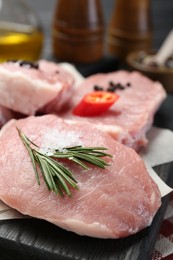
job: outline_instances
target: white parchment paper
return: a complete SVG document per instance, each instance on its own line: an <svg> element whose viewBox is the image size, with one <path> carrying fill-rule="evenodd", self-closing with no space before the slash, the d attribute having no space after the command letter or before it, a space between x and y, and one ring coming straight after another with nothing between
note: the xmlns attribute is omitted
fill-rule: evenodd
<svg viewBox="0 0 173 260"><path fill-rule="evenodd" d="M161 194L162 198L163 197L169 193L172 192L173 189L169 187L169 186L165 184L153 169L152 167L166 163L172 162L173 160L173 132L167 129L163 129L154 127L151 127L153 128L149 131L147 136L149 140L149 145L141 150L140 154L145 163L147 169L150 175L157 184L160 190Z"/></svg>
<svg viewBox="0 0 173 260"><path fill-rule="evenodd" d="M149 140L149 145L145 148L142 149L141 154L142 157L144 161L146 161L150 166L155 167L153 166L164 164L164 163L173 161L173 133L171 130L152 127L153 128L149 131L147 136Z"/></svg>

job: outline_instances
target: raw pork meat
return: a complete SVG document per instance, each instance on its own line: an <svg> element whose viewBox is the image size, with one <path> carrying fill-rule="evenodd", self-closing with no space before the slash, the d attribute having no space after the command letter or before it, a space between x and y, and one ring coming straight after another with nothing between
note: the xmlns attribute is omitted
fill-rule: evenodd
<svg viewBox="0 0 173 260"><path fill-rule="evenodd" d="M64 118L76 121L82 121L87 122L108 133L115 139L126 145L138 150L139 148L147 143L146 134L147 130L152 126L154 114L166 96L165 90L159 82L154 82L137 72L118 71L118 72L103 74L97 74L89 77L81 83L72 98L68 108L66 111L62 111L59 115ZM94 117L82 117L73 115L72 110L81 100L85 94L89 93L94 91L94 86L101 87L105 90L113 88L116 84L117 89L116 92L120 97L116 103L105 113ZM119 89L123 87L125 89Z"/></svg>
<svg viewBox="0 0 173 260"><path fill-rule="evenodd" d="M135 151L115 141L107 134L83 123L74 123L66 122L54 115L44 115L46 116L36 117L31 116L25 119L16 120L12 120L3 127L0 133L0 199L10 206L25 214L38 218L44 219L67 230L83 235L102 238L118 238L128 236L135 233L151 224L154 216L161 204L161 197L157 186L148 174L143 162ZM113 155L113 158L104 158L111 164L106 169L102 169L92 166L88 170L84 170L79 166L70 161L62 161L63 164L74 172L74 177L77 179L80 190L72 190L72 197L65 196L64 198L58 196L48 190L41 176L41 185L38 186L28 153L17 133L16 126L22 130L31 140L40 146L47 148L52 147L61 149L64 147L77 145L90 146L100 146L108 148L108 152Z"/></svg>
<svg viewBox="0 0 173 260"><path fill-rule="evenodd" d="M61 66L54 63L43 60L38 61L38 65L27 62L21 61L13 62L13 61L0 64L0 104L8 108L26 115L33 115L39 110L50 112L54 112L58 110L70 97L73 91L74 77L67 71Z"/></svg>

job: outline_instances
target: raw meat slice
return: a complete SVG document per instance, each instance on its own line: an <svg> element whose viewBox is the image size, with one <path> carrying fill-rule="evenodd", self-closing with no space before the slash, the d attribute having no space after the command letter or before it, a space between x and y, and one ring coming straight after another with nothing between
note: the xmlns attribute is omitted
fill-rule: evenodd
<svg viewBox="0 0 173 260"><path fill-rule="evenodd" d="M159 82L154 82L137 72L118 71L118 72L103 74L97 74L89 77L81 83L75 92L67 109L62 111L59 115L64 118L76 121L80 121L87 122L108 133L115 139L126 145L138 150L142 146L146 145L147 141L146 137L146 133L151 126L155 113L166 96L166 93L162 86ZM84 95L93 91L94 91L94 87L101 87L105 90L117 87L116 92L120 97L116 103L105 113L94 117L83 117L77 116L72 113L73 108L80 102ZM123 87L125 89L119 89Z"/></svg>
<svg viewBox="0 0 173 260"><path fill-rule="evenodd" d="M143 162L137 153L132 149L125 146L120 143L115 141L107 134L83 123L66 122L54 115L46 115L39 117L29 117L25 119L16 120L12 120L3 127L0 133L0 199L10 206L25 214L51 222L67 230L83 235L102 238L116 238L125 237L135 233L151 224L154 216L161 204L161 197L157 186L148 174ZM100 146L108 148L108 152L113 155L113 158L105 158L111 165L103 169L91 166L89 170L84 170L79 166L70 161L62 161L64 165L73 171L78 183L80 190L72 190L72 197L67 197L61 198L48 190L40 175L41 185L38 186L29 156L17 133L16 126L22 130L33 142L47 149L49 147L62 149L64 147L77 145L90 146Z"/></svg>
<svg viewBox="0 0 173 260"><path fill-rule="evenodd" d="M40 60L37 65L21 61L13 62L13 61L0 64L0 104L8 108L26 115L33 115L39 110L50 112L54 112L58 110L70 97L73 91L74 77L67 71L59 65L44 60Z"/></svg>

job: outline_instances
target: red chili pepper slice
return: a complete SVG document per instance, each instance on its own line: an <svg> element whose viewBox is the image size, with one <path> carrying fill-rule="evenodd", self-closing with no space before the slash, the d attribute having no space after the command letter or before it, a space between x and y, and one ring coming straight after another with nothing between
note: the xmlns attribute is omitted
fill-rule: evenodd
<svg viewBox="0 0 173 260"><path fill-rule="evenodd" d="M107 111L111 105L112 105L116 102L119 97L117 94L111 92L99 91L95 91L97 92L93 92L86 95L84 97L78 105L74 108L73 113L74 115L86 117L95 116L99 115Z"/></svg>

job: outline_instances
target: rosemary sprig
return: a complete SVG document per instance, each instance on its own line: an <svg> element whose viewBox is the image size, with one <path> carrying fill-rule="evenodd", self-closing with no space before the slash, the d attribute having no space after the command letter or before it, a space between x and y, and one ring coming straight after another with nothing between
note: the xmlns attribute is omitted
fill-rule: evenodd
<svg viewBox="0 0 173 260"><path fill-rule="evenodd" d="M73 173L67 168L62 165L57 159L65 158L74 162L78 164L85 169L89 169L87 163L94 165L101 168L104 168L109 165L106 161L101 158L106 156L111 157L111 155L105 152L106 148L102 147L85 147L81 146L67 147L61 151L57 149L53 150L49 149L53 152L50 155L39 152L39 147L28 138L21 130L17 128L18 133L20 138L25 146L28 152L31 159L37 182L40 186L40 181L38 171L39 167L43 176L43 177L48 189L62 196L65 194L71 197L71 192L69 187L76 188L74 189L79 189L77 184L77 180L73 177Z"/></svg>

